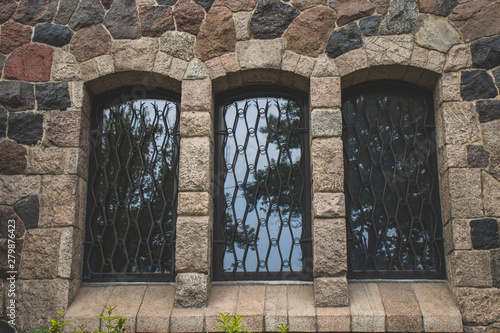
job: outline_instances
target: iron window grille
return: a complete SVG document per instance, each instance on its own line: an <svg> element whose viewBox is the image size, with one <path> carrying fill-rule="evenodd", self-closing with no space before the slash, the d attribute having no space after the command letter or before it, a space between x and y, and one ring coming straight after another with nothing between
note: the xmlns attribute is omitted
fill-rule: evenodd
<svg viewBox="0 0 500 333"><path fill-rule="evenodd" d="M130 95L135 89L129 88L102 95L94 105L91 120L88 188L86 216L86 230L84 246L84 281L174 281L174 261L176 210L179 149L179 96L151 87L145 87L142 96L133 99Z"/></svg>
<svg viewBox="0 0 500 333"><path fill-rule="evenodd" d="M214 264L213 271L215 280L312 280L312 248L311 237L309 147L308 130L308 110L305 96L296 92L282 89L257 89L248 88L219 96L217 100L215 151L215 181Z"/></svg>
<svg viewBox="0 0 500 333"><path fill-rule="evenodd" d="M342 105L345 170L345 187L347 222L348 256L348 278L423 278L440 279L445 278L445 266L435 134L435 127L432 94L426 90L399 82L388 82L384 81L354 87L345 91Z"/></svg>

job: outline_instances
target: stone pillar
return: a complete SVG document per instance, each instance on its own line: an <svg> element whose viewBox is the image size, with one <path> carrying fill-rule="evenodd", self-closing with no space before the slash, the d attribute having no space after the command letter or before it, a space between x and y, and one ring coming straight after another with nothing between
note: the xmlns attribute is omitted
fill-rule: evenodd
<svg viewBox="0 0 500 333"><path fill-rule="evenodd" d="M311 156L313 175L313 210L314 278L315 304L320 307L339 307L348 305L348 295L346 274L347 268L345 207L345 199L343 191L344 178L343 145L341 137L342 127L340 84L340 77L312 77L310 90L311 112Z"/></svg>
<svg viewBox="0 0 500 333"><path fill-rule="evenodd" d="M182 85L182 91L180 129L181 136L179 170L178 216L176 230L176 285L175 306L180 307L201 307L206 304L210 288L210 278L212 255L212 224L213 152L213 106L212 85L204 65L197 60L193 60L188 66Z"/></svg>

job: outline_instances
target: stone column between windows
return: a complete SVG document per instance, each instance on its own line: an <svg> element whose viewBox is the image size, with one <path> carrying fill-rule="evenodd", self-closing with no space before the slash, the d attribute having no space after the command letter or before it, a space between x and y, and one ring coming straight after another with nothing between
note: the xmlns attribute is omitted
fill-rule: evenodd
<svg viewBox="0 0 500 333"><path fill-rule="evenodd" d="M204 75L197 75L191 80L188 70L182 84L180 127L180 148L178 198L178 215L176 227L176 250L175 255L176 285L175 306L180 307L201 307L205 305L209 294L212 251L212 209L213 147L213 101L211 80Z"/></svg>
<svg viewBox="0 0 500 333"><path fill-rule="evenodd" d="M346 274L347 268L346 234L344 184L344 171L342 133L341 98L341 82L340 77L312 77L310 82L311 134L312 189L313 193L313 232L314 288L316 307L340 307L349 305Z"/></svg>

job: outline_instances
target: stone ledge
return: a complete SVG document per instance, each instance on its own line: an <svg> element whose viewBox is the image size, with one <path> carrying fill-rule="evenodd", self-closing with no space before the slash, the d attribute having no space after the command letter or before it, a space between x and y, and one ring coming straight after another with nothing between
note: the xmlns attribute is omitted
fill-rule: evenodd
<svg viewBox="0 0 500 333"><path fill-rule="evenodd" d="M413 332L463 332L462 318L445 281L349 281L350 307L329 308L315 307L313 284L309 283L275 281L277 282L214 282L206 307L181 309L174 307L175 283L142 283L124 284L84 283L65 315L65 320L76 324L85 323L93 330L98 323L95 318L102 313L101 304L117 305L116 314L126 315L132 325L128 327L130 332L217 332L215 320L218 312L236 313L243 316L245 325L250 329L276 331L274 327L283 321L292 325L290 331L311 332L386 332L403 330ZM66 330L71 331L71 326Z"/></svg>

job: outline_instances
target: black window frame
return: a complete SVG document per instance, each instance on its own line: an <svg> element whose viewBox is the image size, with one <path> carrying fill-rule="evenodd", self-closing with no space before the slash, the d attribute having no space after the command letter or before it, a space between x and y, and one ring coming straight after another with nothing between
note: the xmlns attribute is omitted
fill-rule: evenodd
<svg viewBox="0 0 500 333"><path fill-rule="evenodd" d="M436 123L433 93L428 89L402 81L394 80L379 80L362 83L342 90L342 114L343 134L342 134L344 158L344 179L346 211L347 252L348 268L347 278L351 279L418 279L441 280L446 279L446 258L444 244L444 228L442 215L440 191L440 178L438 164ZM418 94L424 99L428 107L429 121L426 126L430 129L433 129L434 137L429 138L435 142L434 152L429 155L427 165L434 181L432 185L432 199L430 204L436 213L436 219L434 239L434 257L436 258L438 267L434 270L410 271L398 270L400 271L391 270L387 271L379 270L361 270L353 271L351 254L354 243L354 238L350 221L351 201L348 179L350 168L346 147L347 133L347 127L344 110L344 102L354 96L372 92L388 92L395 93L400 92L404 93L409 91Z"/></svg>
<svg viewBox="0 0 500 333"><path fill-rule="evenodd" d="M90 120L89 149L89 164L87 182L87 197L85 209L85 233L83 259L83 282L175 282L175 249L177 210L180 134L179 128L180 120L180 94L157 87L140 85L142 86L126 86L100 94L93 98ZM96 224L95 203L91 193L97 190L99 181L98 170L98 157L100 149L99 125L102 121L104 109L118 104L142 99L155 99L164 100L175 104L177 111L175 128L173 132L176 149L176 154L174 159L175 167L172 209L173 213L171 261L170 273L112 273L92 272L90 268L94 260L90 255L90 251L94 237L92 230Z"/></svg>
<svg viewBox="0 0 500 333"><path fill-rule="evenodd" d="M309 124L310 115L308 98L307 94L294 89L280 86L263 84L246 86L227 91L216 96L215 101L214 129L215 135L214 170L214 220L213 243L213 256L212 273L214 281L246 281L279 280L312 281L313 277L313 258L312 237L311 174ZM301 167L305 180L305 188L301 203L301 208L303 212L301 244L303 263L301 272L258 272L224 272L223 258L225 250L224 232L222 222L224 213L223 206L225 202L224 185L224 168L226 164L223 152L223 142L225 134L223 114L225 106L232 102L260 97L265 98L284 98L299 101L302 114L300 126L300 135L304 143L301 148Z"/></svg>

